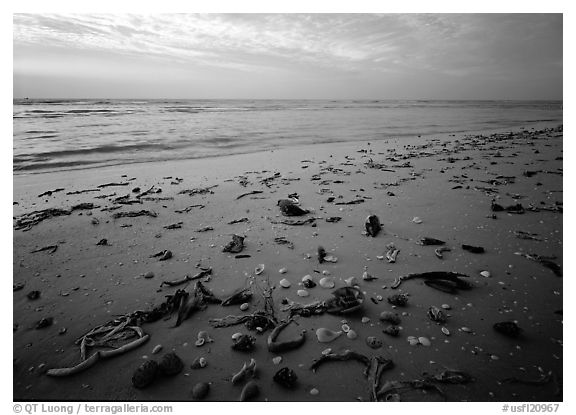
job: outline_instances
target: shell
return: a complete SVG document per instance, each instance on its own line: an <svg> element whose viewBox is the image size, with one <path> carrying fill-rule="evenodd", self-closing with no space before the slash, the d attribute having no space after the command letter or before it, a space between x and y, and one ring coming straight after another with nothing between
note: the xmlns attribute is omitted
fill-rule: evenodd
<svg viewBox="0 0 576 415"><path fill-rule="evenodd" d="M445 310L450 310L451 308L452 307L448 304L442 304L441 307Z"/></svg>
<svg viewBox="0 0 576 415"><path fill-rule="evenodd" d="M210 384L205 382L199 382L193 387L192 392L192 399L196 401L201 400L203 400L208 394L210 390Z"/></svg>
<svg viewBox="0 0 576 415"><path fill-rule="evenodd" d="M282 359L282 357L281 356L277 356L272 359L272 360L275 365L277 365L281 363Z"/></svg>
<svg viewBox="0 0 576 415"><path fill-rule="evenodd" d="M238 332L236 333L235 333L231 336L232 340L236 340L238 338L242 336L242 333Z"/></svg>
<svg viewBox="0 0 576 415"><path fill-rule="evenodd" d="M395 294L388 297L387 296L387 301L391 304L397 306L404 306L407 304L408 300L408 296L405 294Z"/></svg>
<svg viewBox="0 0 576 415"><path fill-rule="evenodd" d="M261 275L265 268L265 265L263 264L259 264L255 269L255 274L257 275Z"/></svg>
<svg viewBox="0 0 576 415"><path fill-rule="evenodd" d="M296 385L297 380L297 376L293 370L288 368L289 367L284 367L277 372L273 377L273 380L280 385L286 388L291 389Z"/></svg>
<svg viewBox="0 0 576 415"><path fill-rule="evenodd" d="M450 331L445 327L442 327L441 330L446 336L449 336L450 335Z"/></svg>
<svg viewBox="0 0 576 415"><path fill-rule="evenodd" d="M440 309L438 307L432 306L431 305L428 310L427 314L430 319L435 322L442 323L446 322L447 318L446 314Z"/></svg>
<svg viewBox="0 0 576 415"><path fill-rule="evenodd" d="M343 324L341 327L343 332L348 333L350 331L350 327L346 324Z"/></svg>
<svg viewBox="0 0 576 415"><path fill-rule="evenodd" d="M334 279L331 277L324 277L319 281L319 285L324 288L334 288L335 284Z"/></svg>
<svg viewBox="0 0 576 415"><path fill-rule="evenodd" d="M374 349L378 349L378 348L382 347L382 341L377 338L373 336L370 336L366 338L366 342L368 346Z"/></svg>
<svg viewBox="0 0 576 415"><path fill-rule="evenodd" d="M284 268L279 269L279 273L281 274L285 274L287 272L287 268L284 267Z"/></svg>
<svg viewBox="0 0 576 415"><path fill-rule="evenodd" d="M370 274L369 273L365 271L362 276L362 279L366 281L371 281L379 278L377 277L375 277Z"/></svg>
<svg viewBox="0 0 576 415"><path fill-rule="evenodd" d="M194 369L198 369L206 367L207 363L207 362L206 358L202 357L199 357L195 359L191 365L191 368Z"/></svg>
<svg viewBox="0 0 576 415"><path fill-rule="evenodd" d="M396 313L388 311L384 311L380 313L379 320L384 321L395 325L399 324L401 320L399 315Z"/></svg>
<svg viewBox="0 0 576 415"><path fill-rule="evenodd" d="M303 297L307 297L309 296L309 292L305 290L298 290L297 293L298 296Z"/></svg>
<svg viewBox="0 0 576 415"><path fill-rule="evenodd" d="M412 223L413 222L417 224L421 224L423 222L419 217L415 217L412 219Z"/></svg>
<svg viewBox="0 0 576 415"><path fill-rule="evenodd" d="M289 288L291 286L291 282L290 281L286 279L282 279L281 281L280 279L279 285L284 288Z"/></svg>
<svg viewBox="0 0 576 415"><path fill-rule="evenodd" d="M316 335L319 342L324 343L330 342L334 340L340 336L343 332L341 331L333 331L329 329L325 328L320 328L316 330Z"/></svg>
<svg viewBox="0 0 576 415"><path fill-rule="evenodd" d="M199 333L198 331L197 338L199 339L203 339L208 343L212 343L213 341L213 340L206 331L200 331Z"/></svg>
<svg viewBox="0 0 576 415"><path fill-rule="evenodd" d="M370 318L368 317L362 317L361 322L365 324L369 322L370 322Z"/></svg>
<svg viewBox="0 0 576 415"><path fill-rule="evenodd" d="M255 345L256 339L252 336L246 334L242 334L242 335L233 340L232 349L239 351L249 351L253 350Z"/></svg>
<svg viewBox="0 0 576 415"><path fill-rule="evenodd" d="M415 346L419 344L419 339L413 336L409 336L408 335L407 340L411 346Z"/></svg>
<svg viewBox="0 0 576 415"><path fill-rule="evenodd" d="M152 360L146 360L142 365L137 368L132 377L132 382L135 387L140 389L144 388L153 382L156 378L159 370L159 366L157 362Z"/></svg>
<svg viewBox="0 0 576 415"><path fill-rule="evenodd" d="M338 260L338 258L332 255L327 255L324 257L324 261L329 262L336 263Z"/></svg>
<svg viewBox="0 0 576 415"><path fill-rule="evenodd" d="M245 303L241 304L239 308L240 308L241 311L245 311L248 310L249 306L249 304L248 303Z"/></svg>
<svg viewBox="0 0 576 415"><path fill-rule="evenodd" d="M161 372L165 375L170 376L175 375L181 372L184 367L182 360L178 357L176 353L172 352L163 356L163 357L158 366Z"/></svg>
<svg viewBox="0 0 576 415"><path fill-rule="evenodd" d="M432 344L431 343L429 339L425 337L418 337L418 342L422 345L428 347Z"/></svg>
<svg viewBox="0 0 576 415"><path fill-rule="evenodd" d="M160 345L156 345L154 348L153 347L152 354L156 354L160 352L162 349L162 345L158 344Z"/></svg>
<svg viewBox="0 0 576 415"><path fill-rule="evenodd" d="M347 285L350 286L358 285L358 282L356 277L351 277L344 280Z"/></svg>
<svg viewBox="0 0 576 415"><path fill-rule="evenodd" d="M353 340L357 338L358 336L358 334L352 329L350 329L346 334L349 339Z"/></svg>
<svg viewBox="0 0 576 415"><path fill-rule="evenodd" d="M488 271L481 271L480 274L482 276L486 278L487 278L491 277L491 273Z"/></svg>
<svg viewBox="0 0 576 415"><path fill-rule="evenodd" d="M470 328L466 327L461 327L461 329L462 331L467 333L471 333L473 331Z"/></svg>
<svg viewBox="0 0 576 415"><path fill-rule="evenodd" d="M258 386L254 380L250 380L244 387L242 390L240 397L240 401L247 401L256 398L259 394L260 391Z"/></svg>
<svg viewBox="0 0 576 415"><path fill-rule="evenodd" d="M316 388L312 388L309 393L314 396L319 394L319 390Z"/></svg>
<svg viewBox="0 0 576 415"><path fill-rule="evenodd" d="M383 331L384 333L393 337L397 337L399 334L399 327L395 325L388 325Z"/></svg>
<svg viewBox="0 0 576 415"><path fill-rule="evenodd" d="M332 351L332 349L330 348L328 348L324 350L320 353L323 355L327 355L331 353Z"/></svg>
<svg viewBox="0 0 576 415"><path fill-rule="evenodd" d="M204 338L200 338L196 340L195 345L198 347L200 347L204 345L206 341L205 340Z"/></svg>

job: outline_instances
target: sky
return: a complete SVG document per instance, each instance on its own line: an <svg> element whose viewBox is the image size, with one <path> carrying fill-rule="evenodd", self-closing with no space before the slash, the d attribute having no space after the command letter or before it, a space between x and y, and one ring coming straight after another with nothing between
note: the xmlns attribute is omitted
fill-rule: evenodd
<svg viewBox="0 0 576 415"><path fill-rule="evenodd" d="M563 53L563 14L141 14L13 14L13 85L15 98L137 98L220 99L562 99Z"/></svg>

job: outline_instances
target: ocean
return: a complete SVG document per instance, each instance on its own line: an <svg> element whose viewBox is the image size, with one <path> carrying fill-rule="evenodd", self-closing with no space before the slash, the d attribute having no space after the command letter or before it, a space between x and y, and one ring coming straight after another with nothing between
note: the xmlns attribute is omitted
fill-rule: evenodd
<svg viewBox="0 0 576 415"><path fill-rule="evenodd" d="M563 121L563 101L404 101L372 100L368 101L288 100L64 100L17 99L13 101L13 172L20 174L152 161L197 158L257 151L317 143L384 140L394 138L453 134L460 135L478 132L512 131L561 125Z"/></svg>

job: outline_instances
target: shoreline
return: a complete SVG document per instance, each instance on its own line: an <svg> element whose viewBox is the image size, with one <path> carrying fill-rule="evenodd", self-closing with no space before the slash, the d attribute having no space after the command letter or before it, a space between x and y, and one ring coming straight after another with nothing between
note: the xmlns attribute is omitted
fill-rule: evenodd
<svg viewBox="0 0 576 415"><path fill-rule="evenodd" d="M539 365L562 379L562 346L549 338L562 340L562 281L552 271L514 252L539 253L562 265L562 213L543 209L562 206L562 128L537 133L528 129L506 137L425 137L406 139L318 144L221 157L110 166L88 169L13 176L14 216L49 207L69 208L83 202L100 206L45 220L25 232L13 230L14 282L26 285L14 294L14 399L19 400L108 400L142 401L189 400L195 382L211 382L209 400L236 400L242 388L231 383L229 378L253 357L258 361L260 394L257 400L337 401L368 400L367 384L359 364L354 362L330 362L314 373L308 367L328 346L337 352L350 348L368 356L381 355L394 361L395 367L383 375L385 380L407 381L449 368L465 371L477 380L467 385L441 385L449 400L558 401L554 379L539 388L501 382L506 377L537 378ZM300 327L287 329L286 336L306 328L306 342L300 349L276 355L265 350L268 332L258 335L241 326L214 328L207 321L230 314L243 315L238 306L224 307L212 305L194 314L177 329L172 319L142 325L151 338L144 346L69 378L50 378L44 374L46 369L74 365L80 358L73 340L110 318L157 305L176 288L159 288L160 282L198 273L197 264L212 267L213 273L204 283L219 298L244 285L259 264L265 264L264 276L270 280L279 319L287 318L281 307L282 298L306 303L327 298L332 290L318 286L309 290L310 296L303 299L296 294L303 275L311 275L317 284L323 276L334 278L335 288L346 286L345 280L354 275L366 297L361 313L343 316L323 315L297 319ZM172 349L184 360L185 369L173 378L159 379L147 389L134 389L129 379L144 357L157 360ZM460 272L470 276L474 289L453 295L430 288L421 281L406 281L398 291L390 288L396 277L431 270ZM284 219L275 202L297 192L302 206L312 210L316 225L291 226L274 223ZM318 343L315 332L320 327L339 330L343 320L359 334L355 340L342 336L330 343ZM257 347L249 354L230 351L230 336L236 332L255 334ZM289 393L271 381L275 372L285 365L297 373L300 385ZM521 339L507 339L492 331L493 322L514 319L525 332ZM427 316L428 307L450 303L447 337ZM402 317L399 337L381 333L385 326L379 319L381 311L397 311ZM162 189L155 200L120 206L114 200L128 193L129 200L152 186ZM233 233L246 236L245 259L221 252ZM441 239L452 249L440 260L431 248L416 244L424 236ZM365 217L376 213L384 229L375 239L362 235ZM491 199L506 207L515 203L540 209L519 214L491 212ZM158 217L112 219L113 212L153 210ZM401 292L409 294L408 307L393 309L385 298ZM402 394L403 400L437 400L437 394L413 390ZM339 261L319 265L315 254L320 244ZM391 242L400 250L395 264L381 259ZM194 346L198 331L207 331L215 342L199 347ZM432 347L408 345L407 336L426 337ZM54 317L53 325L36 331L33 326L41 317ZM73 196L66 192L96 189L105 183L129 183ZM486 247L486 254L472 254L459 248L463 244ZM167 248L174 253L172 258L163 262L149 256ZM191 370L190 365L200 355L208 359L207 368ZM378 337L384 345L376 350L366 345L366 337ZM273 242L281 235L294 244L294 250ZM261 309L261 299L255 294L247 312ZM518 238L514 232L520 230L541 240ZM25 295L32 290L40 290L40 299L30 300ZM30 252L50 245L58 246L54 252ZM202 193L179 194L182 190L205 189L218 185ZM379 279L369 282L361 278L365 270ZM289 289L278 286L283 277L292 282ZM159 343L164 349L158 356L150 351ZM40 198L39 194L59 188L65 189ZM163 227L180 222L182 227L168 230ZM105 237L111 246L95 245ZM183 213L177 213L193 205L204 205ZM342 219L333 223L324 219L337 216ZM363 203L335 204L363 199ZM280 366L271 360L281 355ZM259 192L236 199L251 190ZM479 275L488 269L490 278ZM101 211L118 205L119 210ZM153 278L142 277L152 271Z"/></svg>
<svg viewBox="0 0 576 415"><path fill-rule="evenodd" d="M337 141L331 142L321 142L304 144L290 145L282 147L263 149L248 149L245 151L236 152L225 154L211 154L194 157L138 160L130 161L119 161L115 163L107 164L91 164L65 167L13 170L13 176L22 176L64 172L90 170L111 167L117 167L128 166L132 164L167 163L168 162L182 162L195 160L212 159L217 159L251 154L307 148L317 146L340 145L350 145L368 142L389 142L397 140L401 142L411 143L415 141L422 142L431 139L454 139L454 137L462 137L482 134L486 135L512 132L538 130L548 128L555 128L562 125L555 122L542 121L536 123L528 128L517 129L503 128L499 128L479 130L472 130L452 132L432 133L420 135L393 136L377 139Z"/></svg>

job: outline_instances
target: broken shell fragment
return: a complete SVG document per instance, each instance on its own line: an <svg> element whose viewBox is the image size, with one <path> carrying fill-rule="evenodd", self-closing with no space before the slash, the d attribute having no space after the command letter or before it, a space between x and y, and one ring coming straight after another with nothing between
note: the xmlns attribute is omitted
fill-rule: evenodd
<svg viewBox="0 0 576 415"><path fill-rule="evenodd" d="M487 278L491 277L491 273L488 271L481 271L480 274L482 276L486 278Z"/></svg>
<svg viewBox="0 0 576 415"><path fill-rule="evenodd" d="M257 275L261 275L265 268L265 265L263 264L259 264L255 269L255 274Z"/></svg>
<svg viewBox="0 0 576 415"><path fill-rule="evenodd" d="M412 220L412 222L413 222L417 224L421 224L423 222L422 219L418 217L414 217Z"/></svg>
<svg viewBox="0 0 576 415"><path fill-rule="evenodd" d="M316 330L316 335L319 342L324 343L330 342L338 338L343 332L341 331L333 331L329 329L325 328L320 328Z"/></svg>

